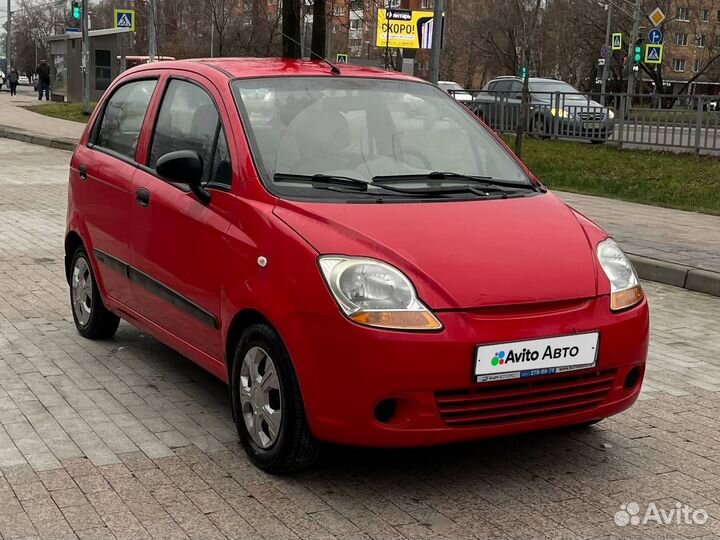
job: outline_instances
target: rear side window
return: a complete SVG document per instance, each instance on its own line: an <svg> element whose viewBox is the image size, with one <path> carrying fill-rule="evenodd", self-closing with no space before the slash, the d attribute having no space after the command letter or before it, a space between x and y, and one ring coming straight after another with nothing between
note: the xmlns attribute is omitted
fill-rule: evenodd
<svg viewBox="0 0 720 540"><path fill-rule="evenodd" d="M149 166L154 168L159 158L168 153L179 150L194 150L201 156L204 164L204 180L211 183L231 185L231 169L227 142L220 121L217 109L209 94L198 85L180 80L172 80L169 84L162 103L158 117L152 143Z"/></svg>
<svg viewBox="0 0 720 540"><path fill-rule="evenodd" d="M107 103L99 126L94 144L130 158L134 159L142 125L151 98L157 82L156 80L143 80L128 83L117 89Z"/></svg>

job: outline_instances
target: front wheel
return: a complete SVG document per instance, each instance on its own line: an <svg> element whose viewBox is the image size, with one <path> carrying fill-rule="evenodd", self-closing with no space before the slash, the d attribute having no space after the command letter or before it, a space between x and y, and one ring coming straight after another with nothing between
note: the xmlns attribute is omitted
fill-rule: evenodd
<svg viewBox="0 0 720 540"><path fill-rule="evenodd" d="M84 337L92 340L109 339L114 335L118 328L120 320L118 316L109 311L103 304L93 271L84 247L78 247L72 258L70 276L70 298L74 321L78 332Z"/></svg>
<svg viewBox="0 0 720 540"><path fill-rule="evenodd" d="M271 474L283 474L309 467L315 460L319 452L319 442L314 439L308 425L299 385L290 357L279 335L267 324L254 324L243 332L235 353L231 381L233 415L241 442L248 455L257 466Z"/></svg>

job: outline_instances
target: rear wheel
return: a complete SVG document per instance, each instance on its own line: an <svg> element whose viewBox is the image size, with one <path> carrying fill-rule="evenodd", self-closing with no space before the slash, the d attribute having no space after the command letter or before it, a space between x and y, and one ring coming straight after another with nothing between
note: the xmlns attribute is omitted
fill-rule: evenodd
<svg viewBox="0 0 720 540"><path fill-rule="evenodd" d="M319 444L311 434L307 421L299 385L288 353L278 334L267 324L254 324L243 332L235 353L231 381L233 413L241 443L252 461L259 467L272 474L282 474L306 468L314 462L319 452Z"/></svg>
<svg viewBox="0 0 720 540"><path fill-rule="evenodd" d="M70 298L74 321L78 332L84 337L90 339L110 339L115 333L119 325L120 319L106 308L102 301L88 256L83 247L78 247L72 257L70 276Z"/></svg>
<svg viewBox="0 0 720 540"><path fill-rule="evenodd" d="M530 130L530 136L534 138L541 139L545 139L549 138L546 125L545 118L541 116L537 116L532 119Z"/></svg>

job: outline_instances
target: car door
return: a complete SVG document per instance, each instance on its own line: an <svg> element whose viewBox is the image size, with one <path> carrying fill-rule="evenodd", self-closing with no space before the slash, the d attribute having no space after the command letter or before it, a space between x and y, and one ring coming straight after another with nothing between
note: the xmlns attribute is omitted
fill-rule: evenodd
<svg viewBox="0 0 720 540"><path fill-rule="evenodd" d="M78 147L73 159L72 169L72 188L77 207L82 209L82 217L87 229L89 247L96 261L100 281L107 295L117 302L127 305L130 298L130 287L125 269L130 259L129 243L130 231L128 226L130 206L134 196L131 191L138 141L150 102L158 79L142 79L129 81L115 89L95 122L87 145Z"/></svg>
<svg viewBox="0 0 720 540"><path fill-rule="evenodd" d="M227 243L226 235L231 223L234 195L230 192L233 176L227 126L228 116L220 95L210 82L198 76L193 79L170 78L167 82L150 139L146 166L140 168L133 180L134 201L131 207L129 225L133 235L131 279L133 309L143 317L186 344L220 362L223 358L219 319L221 286L224 273L223 256ZM160 178L155 171L156 162L162 155L179 150L194 150L201 156L204 164L204 185L211 195L210 203L204 204L189 190Z"/></svg>

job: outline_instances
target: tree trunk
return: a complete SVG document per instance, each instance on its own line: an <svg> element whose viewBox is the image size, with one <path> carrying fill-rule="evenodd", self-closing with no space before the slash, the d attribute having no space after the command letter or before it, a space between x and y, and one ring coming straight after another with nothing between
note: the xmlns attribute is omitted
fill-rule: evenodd
<svg viewBox="0 0 720 540"><path fill-rule="evenodd" d="M302 48L300 42L301 41L300 0L284 0L282 7L282 30L283 34L282 47L282 53L284 58L302 58Z"/></svg>
<svg viewBox="0 0 720 540"><path fill-rule="evenodd" d="M311 45L312 55L316 58L325 58L326 54L326 41L327 23L326 0L314 0L313 9L312 45Z"/></svg>

